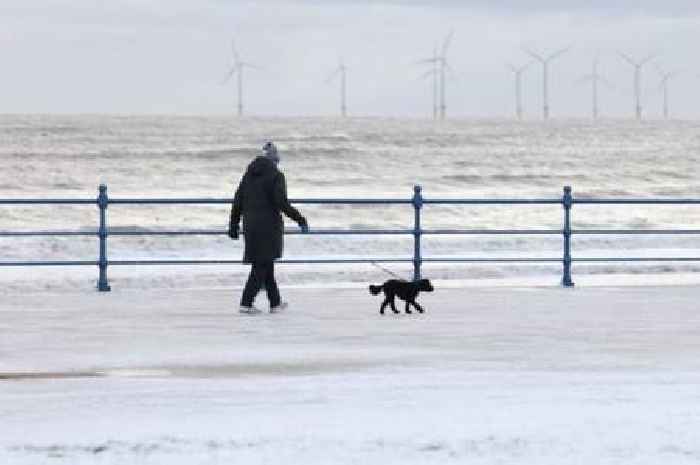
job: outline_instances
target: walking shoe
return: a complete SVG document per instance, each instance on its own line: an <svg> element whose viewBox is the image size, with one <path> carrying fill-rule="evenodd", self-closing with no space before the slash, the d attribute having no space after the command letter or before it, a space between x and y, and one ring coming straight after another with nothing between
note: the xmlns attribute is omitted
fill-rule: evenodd
<svg viewBox="0 0 700 465"><path fill-rule="evenodd" d="M287 309L289 303L285 302L280 302L278 305L270 307L270 313L279 313Z"/></svg>
<svg viewBox="0 0 700 465"><path fill-rule="evenodd" d="M242 314L246 314L253 315L261 313L262 311L254 306L247 306L241 305L239 308L239 312Z"/></svg>

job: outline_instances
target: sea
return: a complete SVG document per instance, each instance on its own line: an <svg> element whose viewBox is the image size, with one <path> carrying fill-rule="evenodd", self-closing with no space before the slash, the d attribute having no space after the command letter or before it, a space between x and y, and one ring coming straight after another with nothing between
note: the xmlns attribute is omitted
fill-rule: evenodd
<svg viewBox="0 0 700 465"><path fill-rule="evenodd" d="M564 185L572 187L574 198L700 198L700 121L563 120L531 121L460 119L444 121L392 118L267 118L222 116L2 115L0 119L0 198L96 198L99 184L107 184L110 198L197 197L231 197L248 163L261 152L262 143L272 139L278 146L290 198L411 198L415 185L421 185L424 198L560 199ZM562 205L426 205L421 212L424 229L562 229ZM422 237L423 257L518 258L562 258L562 236L494 235L462 236L439 235ZM573 229L700 229L700 205L575 205L571 213ZM108 238L108 256L114 260L165 259L240 259L243 243L223 236L144 236ZM226 229L230 207L226 205L109 205L107 222L112 230L149 230ZM414 250L412 236L312 235L289 235L285 241L285 258L411 258ZM573 258L700 257L700 237L693 235L574 235L572 242ZM327 205L297 205L314 229L400 229L413 227L413 208L409 205L367 206ZM121 287L238 285L247 270L241 265L214 266L124 267L110 272ZM77 206L0 206L0 231L95 231L100 217L95 205ZM301 285L373 282L394 275L411 278L411 264L359 265L319 264L315 265L281 264L277 269L282 283ZM59 237L0 237L0 261L37 260L96 260L98 249L96 237L63 236ZM561 276L561 264L504 263L482 264L431 263L424 265L423 275L440 281L540 278L542 283L555 283ZM627 274L631 275L699 273L700 265L692 262L574 263L574 276ZM73 267L57 269L16 268L2 270L4 278L29 285L36 280L49 287L83 287L95 279L95 270L77 272Z"/></svg>

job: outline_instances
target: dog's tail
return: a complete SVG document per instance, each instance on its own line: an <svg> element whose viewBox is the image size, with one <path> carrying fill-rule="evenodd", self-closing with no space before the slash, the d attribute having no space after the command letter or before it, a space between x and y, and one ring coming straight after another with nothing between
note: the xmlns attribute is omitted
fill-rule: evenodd
<svg viewBox="0 0 700 465"><path fill-rule="evenodd" d="M383 285L378 285L380 286L374 285L369 285L369 292L373 295L377 295L382 291L383 287Z"/></svg>

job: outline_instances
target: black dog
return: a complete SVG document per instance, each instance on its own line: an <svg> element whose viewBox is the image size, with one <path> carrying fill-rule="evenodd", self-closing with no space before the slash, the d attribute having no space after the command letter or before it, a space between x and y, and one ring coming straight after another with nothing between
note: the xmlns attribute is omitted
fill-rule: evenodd
<svg viewBox="0 0 700 465"><path fill-rule="evenodd" d="M396 308L394 300L396 296L405 301L405 312L409 314L412 313L409 307L412 304L421 314L425 310L415 301L420 291L431 292L435 289L427 278L415 282L392 279L379 286L373 285L369 285L369 290L372 295L378 295L382 290L386 296L380 307L380 314L384 314L385 306L390 305L393 312L397 314L400 313Z"/></svg>

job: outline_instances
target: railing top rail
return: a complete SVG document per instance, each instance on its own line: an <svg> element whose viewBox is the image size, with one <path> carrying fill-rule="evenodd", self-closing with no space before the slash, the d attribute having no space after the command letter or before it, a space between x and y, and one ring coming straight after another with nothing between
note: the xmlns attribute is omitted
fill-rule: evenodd
<svg viewBox="0 0 700 465"><path fill-rule="evenodd" d="M431 198L421 197L421 204L446 205L542 205L563 204L563 198ZM633 205L700 205L700 198L580 198L572 197L572 203L581 205L592 204ZM410 198L293 198L289 201L296 204L377 205L411 204L415 201ZM134 205L163 204L230 204L233 199L227 197L219 198L215 197L187 198L117 198L112 197L108 199L108 204L130 204ZM98 198L0 198L0 205L98 205Z"/></svg>

